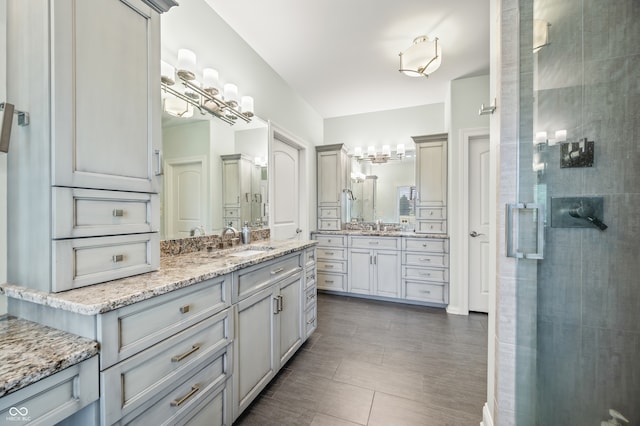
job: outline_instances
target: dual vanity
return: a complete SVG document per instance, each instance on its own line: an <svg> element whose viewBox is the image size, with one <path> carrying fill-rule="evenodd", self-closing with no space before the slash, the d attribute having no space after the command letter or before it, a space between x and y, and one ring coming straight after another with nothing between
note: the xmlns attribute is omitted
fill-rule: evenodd
<svg viewBox="0 0 640 426"><path fill-rule="evenodd" d="M0 417L2 421L37 421L41 424L54 424L65 419L66 424L99 425L150 424L231 424L270 381L316 328L316 276L315 241L264 241L223 250L173 250L181 254L163 256L157 271L58 293L49 293L8 284L1 287L8 298L8 315L0 320Z"/></svg>

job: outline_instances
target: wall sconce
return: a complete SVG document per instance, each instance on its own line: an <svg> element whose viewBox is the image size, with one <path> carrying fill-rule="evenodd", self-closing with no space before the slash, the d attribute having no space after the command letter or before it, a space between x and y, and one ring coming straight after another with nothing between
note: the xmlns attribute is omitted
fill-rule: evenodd
<svg viewBox="0 0 640 426"><path fill-rule="evenodd" d="M234 84L228 83L224 85L222 97L220 96L219 83L219 75L217 70L210 68L203 69L201 82L196 79L196 65L197 61L195 53L187 49L178 49L178 62L176 68L165 62L161 61L161 87L165 94L170 95L165 97L164 104L165 110L170 114L184 118L191 117L196 108L202 115L209 114L231 125L239 118L249 123L254 115L254 99L250 96L243 96L239 102L238 87ZM182 90L174 86L176 82L182 83ZM177 102L174 99L182 102Z"/></svg>
<svg viewBox="0 0 640 426"><path fill-rule="evenodd" d="M422 76L427 77L440 67L442 58L441 48L438 37L431 41L425 36L420 36L415 38L412 45L403 52L399 53L400 61L399 71L408 76L414 77L418 77Z"/></svg>
<svg viewBox="0 0 640 426"><path fill-rule="evenodd" d="M533 24L533 53L537 53L541 48L546 46L550 44L549 37L549 27L551 26L547 21L536 19L534 19Z"/></svg>

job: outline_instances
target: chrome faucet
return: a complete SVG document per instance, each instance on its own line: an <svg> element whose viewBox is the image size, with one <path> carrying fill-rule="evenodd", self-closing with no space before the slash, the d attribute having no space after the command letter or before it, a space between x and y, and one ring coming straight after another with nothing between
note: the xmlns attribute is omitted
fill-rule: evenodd
<svg viewBox="0 0 640 426"><path fill-rule="evenodd" d="M225 227L224 231L222 233L222 237L224 237L227 233L231 232L233 234L232 237L232 238L236 237L236 236L238 232L235 228L231 226L231 223L229 226Z"/></svg>
<svg viewBox="0 0 640 426"><path fill-rule="evenodd" d="M205 236L205 234L206 234L203 226L202 225L194 227L190 231L190 236Z"/></svg>

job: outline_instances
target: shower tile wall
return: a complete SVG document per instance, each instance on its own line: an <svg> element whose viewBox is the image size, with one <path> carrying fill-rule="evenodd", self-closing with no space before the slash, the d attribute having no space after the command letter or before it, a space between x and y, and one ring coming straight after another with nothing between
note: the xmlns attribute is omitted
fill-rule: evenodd
<svg viewBox="0 0 640 426"><path fill-rule="evenodd" d="M545 260L538 265L537 314L537 373L538 381L537 424L596 424L605 419L609 408L615 408L629 418L632 424L640 424L640 240L640 75L640 2L636 0L601 1L597 0L523 0L520 7L533 1L534 17L550 22L550 45L543 48L533 58L534 111L533 132L546 131L552 135L555 130L566 129L570 143L585 138L595 141L595 163L593 167L560 169L559 145L542 148L541 154L547 169L539 176L537 192L547 197L590 195L604 196L604 222L610 227L606 230L546 228ZM521 116L521 131L530 124Z"/></svg>

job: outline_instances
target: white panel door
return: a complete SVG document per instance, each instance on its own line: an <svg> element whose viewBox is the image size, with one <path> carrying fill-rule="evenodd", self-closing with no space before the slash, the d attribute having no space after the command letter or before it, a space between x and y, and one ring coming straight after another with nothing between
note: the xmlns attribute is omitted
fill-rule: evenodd
<svg viewBox="0 0 640 426"><path fill-rule="evenodd" d="M274 190L271 198L273 205L273 216L271 230L273 239L279 240L299 238L300 234L300 209L299 204L300 190L299 167L299 150L277 138L277 133L273 139L272 152L272 166L270 170Z"/></svg>
<svg viewBox="0 0 640 426"><path fill-rule="evenodd" d="M165 196L166 228L166 237L172 238L185 237L190 235L192 229L201 226L207 226L205 213L208 202L206 187L206 177L204 171L204 158L193 159L175 160L168 162L165 168L166 180L165 184L166 192Z"/></svg>
<svg viewBox="0 0 640 426"><path fill-rule="evenodd" d="M490 217L489 194L489 167L490 149L488 136L479 138L473 138L469 140L469 237L469 311L488 312L489 273L488 269L490 260L489 245L489 229Z"/></svg>

